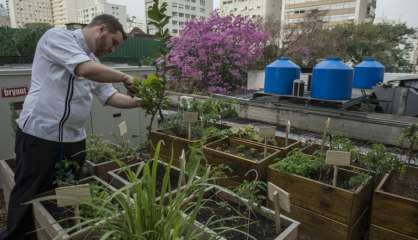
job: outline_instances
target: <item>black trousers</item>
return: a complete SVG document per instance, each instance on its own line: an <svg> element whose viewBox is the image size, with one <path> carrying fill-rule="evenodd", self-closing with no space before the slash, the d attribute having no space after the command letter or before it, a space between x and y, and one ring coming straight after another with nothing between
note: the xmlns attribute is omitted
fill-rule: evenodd
<svg viewBox="0 0 418 240"><path fill-rule="evenodd" d="M83 165L85 157L85 140L73 143L62 143L49 141L35 137L18 130L16 134L15 150L16 158L15 186L11 193L9 202L7 222L7 230L0 234L0 240L17 240L36 239L36 235L33 218L32 206L22 204L35 198L40 194L51 190L55 188L54 183L56 179L55 168L56 164L63 159L73 160L78 162L79 166Z"/></svg>

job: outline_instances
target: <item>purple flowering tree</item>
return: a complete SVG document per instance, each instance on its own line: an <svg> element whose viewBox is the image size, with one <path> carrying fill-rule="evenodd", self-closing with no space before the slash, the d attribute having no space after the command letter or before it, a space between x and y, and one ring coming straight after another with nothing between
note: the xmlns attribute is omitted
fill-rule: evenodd
<svg viewBox="0 0 418 240"><path fill-rule="evenodd" d="M239 16L220 16L219 11L214 11L208 19L204 20L194 20L187 23L185 27L180 33L179 37L172 37L169 43L170 50L168 58L168 63L176 66L176 80L180 82L194 82L194 86L213 93L226 93L227 91L236 89L240 87L245 74L250 64L257 60L263 53L263 49L268 38L268 34L262 30L261 24L250 19Z"/></svg>

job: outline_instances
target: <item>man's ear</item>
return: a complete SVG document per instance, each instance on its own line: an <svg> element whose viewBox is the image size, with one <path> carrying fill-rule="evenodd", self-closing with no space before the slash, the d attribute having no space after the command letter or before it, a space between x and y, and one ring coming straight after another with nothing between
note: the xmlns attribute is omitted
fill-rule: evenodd
<svg viewBox="0 0 418 240"><path fill-rule="evenodd" d="M106 25L105 24L101 24L99 28L101 34L102 33L106 30Z"/></svg>

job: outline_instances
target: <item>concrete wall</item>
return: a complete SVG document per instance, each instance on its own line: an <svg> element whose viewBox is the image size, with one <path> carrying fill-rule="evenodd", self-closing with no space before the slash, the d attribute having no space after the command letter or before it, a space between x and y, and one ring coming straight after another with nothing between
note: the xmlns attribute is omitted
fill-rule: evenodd
<svg viewBox="0 0 418 240"><path fill-rule="evenodd" d="M95 97L89 121L86 126L86 130L88 134L93 134L100 135L108 139L115 140L120 140L118 124L123 121L127 121L128 131L128 138L131 143L136 144L143 143L146 139L146 127L149 123L149 119L145 114L144 110L140 109L130 109L126 110L114 108L109 106L103 106ZM14 156L14 143L15 135L12 128L11 119L10 103L19 102L23 102L25 97L3 98L0 94L0 159ZM22 87L26 86L29 91L30 83L30 78L31 70L27 68L23 69L0 69L0 89L7 88ZM115 67L115 68L128 74L141 76L154 72L154 68L150 67ZM121 92L127 92L121 83L113 85Z"/></svg>

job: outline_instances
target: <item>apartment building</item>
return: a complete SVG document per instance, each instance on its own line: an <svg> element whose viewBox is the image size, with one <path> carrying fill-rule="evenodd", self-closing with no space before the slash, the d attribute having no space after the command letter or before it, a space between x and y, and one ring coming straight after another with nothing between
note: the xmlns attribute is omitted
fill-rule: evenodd
<svg viewBox="0 0 418 240"><path fill-rule="evenodd" d="M46 23L51 25L55 25L54 24L52 13L52 5L50 0L6 0L6 5L8 9L9 13L11 27L16 28L20 28L24 26L29 23Z"/></svg>
<svg viewBox="0 0 418 240"><path fill-rule="evenodd" d="M358 23L365 22L373 22L375 16L376 0L283 0L282 23L291 26L297 26L297 24L303 22L306 14L314 10L318 10L321 14L321 18L328 26L332 26L338 24L350 22Z"/></svg>
<svg viewBox="0 0 418 240"><path fill-rule="evenodd" d="M96 16L104 13L112 15L116 17L127 30L127 15L126 6L108 3L104 0L7 0L6 4L9 10L11 26L15 28L20 28L29 23L47 23L57 27L65 27L66 24L71 23L88 23Z"/></svg>
<svg viewBox="0 0 418 240"><path fill-rule="evenodd" d="M127 19L128 19L126 7L127 6L109 3L104 0L77 0L79 8L77 6L78 14L78 23L82 23L86 24L90 22L95 16L102 14L108 14L112 15L118 19L126 31L127 27Z"/></svg>
<svg viewBox="0 0 418 240"><path fill-rule="evenodd" d="M184 27L186 22L195 19L203 19L209 17L213 9L213 0L163 0L159 2L167 2L168 5L167 10L167 15L171 16L170 22L167 27L169 30L170 35L178 35ZM146 10L153 5L153 0L145 0L145 4ZM149 34L153 34L157 31L153 27L148 25ZM146 21L149 22L148 15Z"/></svg>
<svg viewBox="0 0 418 240"><path fill-rule="evenodd" d="M248 17L253 18L260 17L264 19L273 18L279 20L281 19L282 7L282 0L221 0L220 6L220 10L223 15L239 15Z"/></svg>

